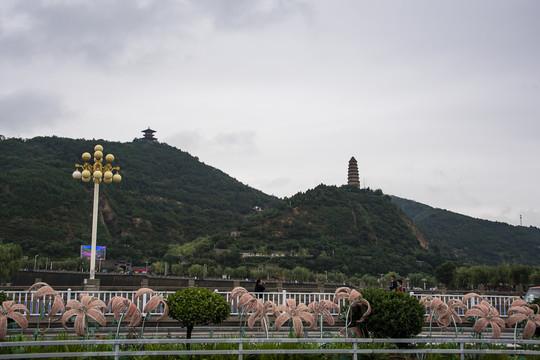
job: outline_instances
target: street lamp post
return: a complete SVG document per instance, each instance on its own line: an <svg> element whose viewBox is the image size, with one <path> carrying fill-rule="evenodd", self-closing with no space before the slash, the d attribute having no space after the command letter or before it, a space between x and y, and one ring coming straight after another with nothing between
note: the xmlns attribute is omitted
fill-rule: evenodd
<svg viewBox="0 0 540 360"><path fill-rule="evenodd" d="M80 179L84 182L88 182L92 179L94 183L93 212L92 219L91 251L90 266L90 279L94 279L95 277L96 244L97 232L99 189L99 185L102 181L107 184L114 182L117 183L121 181L121 175L118 173L119 167L113 167L112 164L114 157L112 154L108 154L105 158L106 164L102 165L103 157L103 147L97 144L94 148L94 163L90 165L91 154L87 152L82 154L83 165L75 164L76 169L72 175L74 179ZM113 170L117 170L117 174L113 174Z"/></svg>
<svg viewBox="0 0 540 360"><path fill-rule="evenodd" d="M36 254L34 260L34 270L36 269L37 265L37 258L39 255L40 254Z"/></svg>

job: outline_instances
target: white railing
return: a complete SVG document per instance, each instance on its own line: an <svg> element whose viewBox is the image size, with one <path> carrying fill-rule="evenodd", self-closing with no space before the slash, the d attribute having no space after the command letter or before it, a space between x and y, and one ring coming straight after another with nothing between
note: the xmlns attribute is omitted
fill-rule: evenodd
<svg viewBox="0 0 540 360"><path fill-rule="evenodd" d="M266 292L262 294L263 301L271 301L278 305L285 304L285 300L289 298L295 299L297 304L301 303L308 304L315 301L326 300L333 300L335 293L321 293L291 292L284 290L280 292ZM30 293L26 291L9 291L4 291L8 297L18 303L25 305L28 309L31 316L38 316L44 307L47 314L52 304L50 301L39 300L34 298L35 292ZM113 298L117 296L121 296L133 301L136 291L95 291L69 290L56 292L62 296L65 303L74 299L78 300L80 294L89 294L98 298L107 304ZM488 295L482 295L483 298L491 303L499 312L501 316L506 317L509 304L507 300L512 296ZM418 294L410 293L410 295L420 299L425 296L430 296L437 297L446 302L451 299L463 299L465 294L460 295L432 294ZM238 315L237 299L231 302L230 291L214 291L224 296L225 300L230 304L231 311L231 315ZM142 310L144 306L151 298L151 294L143 294L137 301L138 308ZM165 297L174 291L156 291L156 294ZM471 298L467 304L469 308L477 302L477 299ZM152 314L161 314L163 310L161 307L152 312ZM108 309L105 315L113 315ZM463 317L464 313L461 309L458 313ZM338 312L334 312L336 316Z"/></svg>
<svg viewBox="0 0 540 360"><path fill-rule="evenodd" d="M516 296L492 295L481 295L483 299L488 301L494 307L498 310L501 317L508 317L507 311L510 306L511 301L508 301ZM466 294L417 294L411 293L411 296L416 296L419 300L426 296L430 296L440 298L442 301L447 302L452 299L456 299L463 300ZM478 303L478 299L473 297L468 300L466 305L469 308ZM460 316L464 316L466 310L459 309L458 313Z"/></svg>
<svg viewBox="0 0 540 360"><path fill-rule="evenodd" d="M482 339L468 338L458 339L430 338L395 339L351 338L282 338L262 339L220 338L203 339L166 339L162 338L144 339L94 340L91 339L79 340L29 341L0 342L1 359L55 358L64 357L83 358L113 357L117 359L128 357L155 356L194 356L209 357L222 355L235 356L239 359L252 355L292 355L301 356L302 354L315 356L339 354L358 359L358 355L373 357L388 355L407 355L420 358L433 354L447 357L455 355L462 359L470 358L470 355L481 355L487 358L501 356L512 357L537 357L540 353L538 340L504 339ZM401 343L409 346L397 347ZM286 346L278 346L281 344L289 344Z"/></svg>

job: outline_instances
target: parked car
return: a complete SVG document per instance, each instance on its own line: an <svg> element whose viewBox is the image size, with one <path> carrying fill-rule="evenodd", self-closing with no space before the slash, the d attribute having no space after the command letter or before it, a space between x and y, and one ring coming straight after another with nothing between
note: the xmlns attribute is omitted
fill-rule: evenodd
<svg viewBox="0 0 540 360"><path fill-rule="evenodd" d="M540 297L540 286L530 287L526 294L524 298L525 301L529 303L533 301L535 298Z"/></svg>

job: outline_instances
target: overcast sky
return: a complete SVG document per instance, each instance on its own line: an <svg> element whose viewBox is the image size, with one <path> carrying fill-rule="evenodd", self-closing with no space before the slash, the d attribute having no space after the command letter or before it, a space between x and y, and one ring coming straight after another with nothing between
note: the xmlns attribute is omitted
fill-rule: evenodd
<svg viewBox="0 0 540 360"><path fill-rule="evenodd" d="M0 5L0 135L27 138L41 135L129 142L142 135L141 130L152 127L158 140L179 148L248 185L281 198L322 185L346 184L348 160L353 156L357 159L362 186L474 217L517 224L540 226L539 178L540 172L540 0L364 1L152 0L1 0Z"/></svg>

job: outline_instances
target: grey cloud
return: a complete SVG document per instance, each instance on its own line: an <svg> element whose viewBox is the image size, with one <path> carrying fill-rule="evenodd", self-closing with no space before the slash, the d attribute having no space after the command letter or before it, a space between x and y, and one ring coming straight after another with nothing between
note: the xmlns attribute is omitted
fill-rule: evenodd
<svg viewBox="0 0 540 360"><path fill-rule="evenodd" d="M241 151L254 151L256 147L254 140L256 134L252 131L241 131L242 132L219 133L213 140L218 146L232 150Z"/></svg>
<svg viewBox="0 0 540 360"><path fill-rule="evenodd" d="M34 0L14 2L11 6L7 5L0 7L0 19L19 19L19 26L8 25L0 23L0 54L3 61L10 60L23 61L41 57L82 59L97 64L106 64L119 58L127 58L133 61L150 53L157 57L171 47L182 46L182 39L191 36L198 23L209 18L214 26L222 28L241 28L255 25L260 26L280 20L287 14L301 7L299 2L280 1L262 2L245 0L228 2L204 1L181 1L167 0L157 1L109 0L83 1L57 1Z"/></svg>
<svg viewBox="0 0 540 360"><path fill-rule="evenodd" d="M189 152L193 152L192 155L197 153L203 146L202 142L202 137L198 131L184 131L166 137L163 141L172 145L182 150Z"/></svg>
<svg viewBox="0 0 540 360"><path fill-rule="evenodd" d="M247 152L252 153L257 153L257 145L255 141L256 134L252 131L222 132L212 137L201 133L197 131L184 131L167 137L164 141L183 150L190 152L197 153L201 152L218 154L231 153L243 153Z"/></svg>
<svg viewBox="0 0 540 360"><path fill-rule="evenodd" d="M12 31L1 26L0 53L3 57L30 58L37 56L50 56L54 57L77 56L93 61L102 62L116 56L126 50L131 44L151 36L164 36L176 23L181 22L185 8L180 3L173 1L138 2L129 0L105 1L78 1L56 2L33 0L17 2L11 7L4 10L3 17L17 17L26 19L26 26Z"/></svg>
<svg viewBox="0 0 540 360"><path fill-rule="evenodd" d="M504 62L510 58L529 55L534 51L538 56L538 48L530 34L537 33L540 28L536 15L540 9L540 4L535 1L516 1L509 7L507 1L474 2L461 0L452 2L440 3L429 1L414 1L415 7L409 2L392 2L392 6L375 6L367 11L375 21L383 21L377 26L372 27L378 31L375 35L393 39L389 46L396 46L392 50L400 49L405 53L414 57L436 52L450 58L456 55L462 56L468 63L482 67L477 58L478 53L487 53L493 56L491 60L495 62ZM383 47L389 44L382 42ZM366 21L373 21L368 17Z"/></svg>
<svg viewBox="0 0 540 360"><path fill-rule="evenodd" d="M307 14L311 12L309 3L305 1L289 0L277 0L257 1L247 0L225 1L202 0L198 1L194 1L193 5L202 12L211 16L216 27L234 30L238 29L263 27L276 22L282 21L291 15L300 13Z"/></svg>
<svg viewBox="0 0 540 360"><path fill-rule="evenodd" d="M55 124L69 113L62 103L61 99L55 95L39 91L26 91L7 95L0 98L0 122L4 130L8 132L30 132L35 129L41 129Z"/></svg>
<svg viewBox="0 0 540 360"><path fill-rule="evenodd" d="M271 192L273 191L281 193L286 193L288 186L293 183L293 179L290 177L282 177L284 176L276 177L272 177L272 174L268 174L268 177L260 178L256 179L256 185L260 185L260 189L266 189Z"/></svg>

